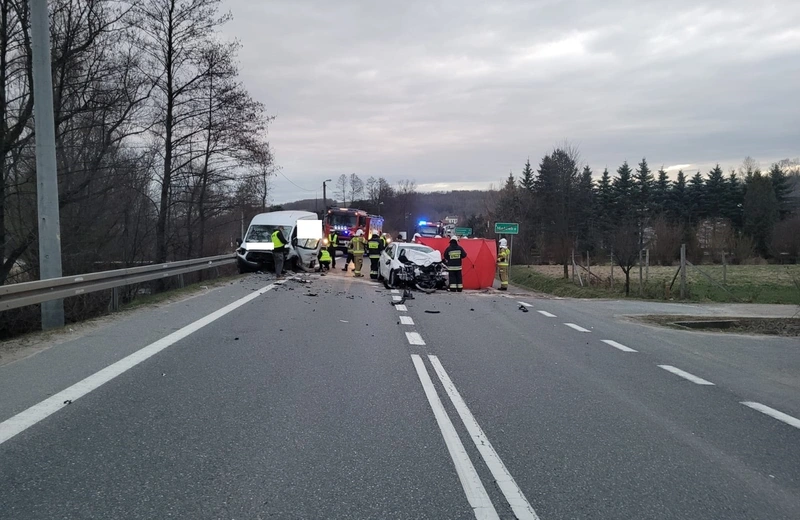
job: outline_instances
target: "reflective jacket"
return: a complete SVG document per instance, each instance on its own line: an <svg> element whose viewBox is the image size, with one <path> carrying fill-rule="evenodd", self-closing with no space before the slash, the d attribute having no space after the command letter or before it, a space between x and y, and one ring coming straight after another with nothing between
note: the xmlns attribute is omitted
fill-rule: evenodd
<svg viewBox="0 0 800 520"><path fill-rule="evenodd" d="M467 253L462 247L457 244L451 244L444 252L444 260L448 270L462 270L462 260L467 257Z"/></svg>
<svg viewBox="0 0 800 520"><path fill-rule="evenodd" d="M510 250L506 248L504 249L500 249L497 260L497 265L503 267L507 267L509 264Z"/></svg>
<svg viewBox="0 0 800 520"><path fill-rule="evenodd" d="M350 246L354 255L363 254L365 250L365 241L363 236L357 236L352 238L350 242Z"/></svg>
<svg viewBox="0 0 800 520"><path fill-rule="evenodd" d="M319 255L319 261L322 262L331 262L332 259L330 254L327 249L321 249Z"/></svg>
<svg viewBox="0 0 800 520"><path fill-rule="evenodd" d="M329 247L337 247L338 245L338 235L335 233L330 233L328 236L328 241Z"/></svg>
<svg viewBox="0 0 800 520"><path fill-rule="evenodd" d="M369 253L369 258L380 258L380 253L384 250L384 245L381 239L374 235L369 241L367 245L367 249Z"/></svg>
<svg viewBox="0 0 800 520"><path fill-rule="evenodd" d="M271 238L273 245L273 250L281 252L285 250L286 241L285 237L280 229L278 229L272 233Z"/></svg>

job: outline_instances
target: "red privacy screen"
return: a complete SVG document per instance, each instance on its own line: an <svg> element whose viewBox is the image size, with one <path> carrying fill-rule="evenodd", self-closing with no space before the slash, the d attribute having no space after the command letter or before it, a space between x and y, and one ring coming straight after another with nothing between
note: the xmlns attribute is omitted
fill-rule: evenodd
<svg viewBox="0 0 800 520"><path fill-rule="evenodd" d="M492 286L495 276L497 255L495 241L486 239L460 239L459 244L467 252L467 257L463 262L463 284L465 289L482 289ZM449 245L449 238L420 238L418 241L439 251L444 256L444 251Z"/></svg>

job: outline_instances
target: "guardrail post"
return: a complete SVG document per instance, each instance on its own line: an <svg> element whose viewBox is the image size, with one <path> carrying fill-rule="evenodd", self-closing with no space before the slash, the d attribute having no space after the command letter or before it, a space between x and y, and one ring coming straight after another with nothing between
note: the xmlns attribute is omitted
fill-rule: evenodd
<svg viewBox="0 0 800 520"><path fill-rule="evenodd" d="M111 300L110 304L110 308L111 312L115 312L119 311L119 287L113 287L112 290Z"/></svg>
<svg viewBox="0 0 800 520"><path fill-rule="evenodd" d="M184 276L183 274L179 274L178 277L178 286L179 288L183 288L185 287L185 283Z"/></svg>

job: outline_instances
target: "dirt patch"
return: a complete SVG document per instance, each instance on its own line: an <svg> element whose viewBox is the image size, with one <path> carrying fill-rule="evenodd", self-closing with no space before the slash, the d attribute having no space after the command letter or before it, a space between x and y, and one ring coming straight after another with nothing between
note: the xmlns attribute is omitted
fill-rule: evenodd
<svg viewBox="0 0 800 520"><path fill-rule="evenodd" d="M711 332L720 332L744 334L755 334L785 336L800 336L800 317L794 318L730 317L720 318L676 315L648 315L634 317L634 319L644 322L684 330L691 330Z"/></svg>

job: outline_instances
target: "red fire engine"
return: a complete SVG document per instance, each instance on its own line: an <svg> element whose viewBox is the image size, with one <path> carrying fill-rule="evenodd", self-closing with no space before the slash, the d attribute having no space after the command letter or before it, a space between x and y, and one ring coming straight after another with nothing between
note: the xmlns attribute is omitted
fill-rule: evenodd
<svg viewBox="0 0 800 520"><path fill-rule="evenodd" d="M381 234L384 220L382 216L371 215L364 211L359 209L347 208L332 208L328 210L324 220L324 236L323 245L327 247L327 237L334 231L338 233L338 249L342 251L346 251L350 241L358 229L363 229L366 237L370 236L374 233Z"/></svg>

